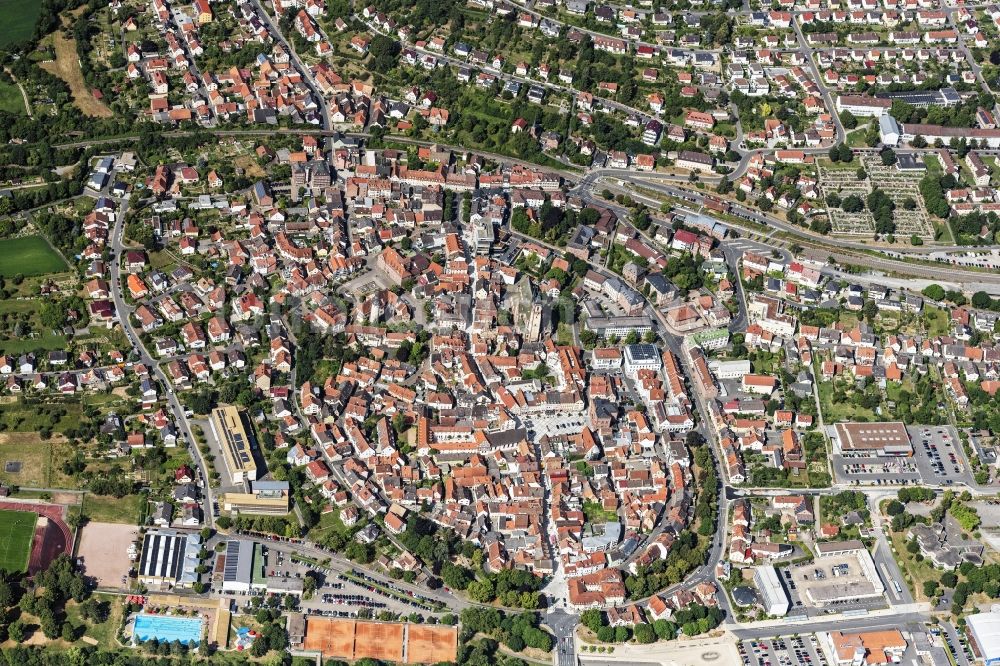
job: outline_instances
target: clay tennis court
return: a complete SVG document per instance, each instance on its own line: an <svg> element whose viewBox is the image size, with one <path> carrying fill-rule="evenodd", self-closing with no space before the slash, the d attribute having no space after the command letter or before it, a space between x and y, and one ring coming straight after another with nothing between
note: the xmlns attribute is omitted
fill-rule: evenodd
<svg viewBox="0 0 1000 666"><path fill-rule="evenodd" d="M354 646L355 624L354 620L339 620L307 617L306 633L303 644L303 649L320 651L324 657L335 657L349 659L354 659Z"/></svg>
<svg viewBox="0 0 1000 666"><path fill-rule="evenodd" d="M398 624L363 622L357 622L355 626L355 660L366 657L386 661L399 662L403 661L404 625Z"/></svg>
<svg viewBox="0 0 1000 666"><path fill-rule="evenodd" d="M307 623L303 646L304 650L321 652L324 658L337 658L351 660L369 658L400 663L435 663L445 661L454 661L457 657L457 629L453 627L423 626L410 624L357 621L347 619L317 618L309 617Z"/></svg>
<svg viewBox="0 0 1000 666"><path fill-rule="evenodd" d="M407 653L407 663L427 663L454 662L457 658L457 638L458 632L456 627L442 626L419 625L411 624L408 628Z"/></svg>

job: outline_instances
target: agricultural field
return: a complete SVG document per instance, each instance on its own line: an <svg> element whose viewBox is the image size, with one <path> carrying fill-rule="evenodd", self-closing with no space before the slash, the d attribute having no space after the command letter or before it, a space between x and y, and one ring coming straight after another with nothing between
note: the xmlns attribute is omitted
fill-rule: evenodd
<svg viewBox="0 0 1000 666"><path fill-rule="evenodd" d="M0 32L0 49L23 41L31 37L41 12L41 3L37 0L0 0L0 14L3 18L4 27Z"/></svg>
<svg viewBox="0 0 1000 666"><path fill-rule="evenodd" d="M9 572L21 572L26 570L30 553L37 517L34 512L4 510L0 510L0 568Z"/></svg>
<svg viewBox="0 0 1000 666"><path fill-rule="evenodd" d="M67 266L64 260L57 254L43 237L35 235L0 240L0 277L8 278L19 274L23 276L30 276L61 272L67 270Z"/></svg>

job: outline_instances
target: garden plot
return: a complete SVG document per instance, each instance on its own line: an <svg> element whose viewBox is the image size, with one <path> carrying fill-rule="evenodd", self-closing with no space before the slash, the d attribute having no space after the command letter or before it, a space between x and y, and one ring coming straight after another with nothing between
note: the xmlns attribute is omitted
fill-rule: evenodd
<svg viewBox="0 0 1000 666"><path fill-rule="evenodd" d="M842 199L854 194L864 200L872 191L875 183L896 205L893 215L897 236L917 236L928 240L933 238L934 230L923 204L923 200L919 192L919 184L922 174L900 172L893 166L884 166L878 156L866 155L861 157L859 166L864 166L869 178L858 180L856 174L857 168L831 168L820 161L819 168L820 183L824 194L838 193ZM874 219L869 211L847 212L839 208L829 208L829 214L833 233L847 235L871 235L875 233ZM903 203L910 199L917 205L913 210L906 210Z"/></svg>

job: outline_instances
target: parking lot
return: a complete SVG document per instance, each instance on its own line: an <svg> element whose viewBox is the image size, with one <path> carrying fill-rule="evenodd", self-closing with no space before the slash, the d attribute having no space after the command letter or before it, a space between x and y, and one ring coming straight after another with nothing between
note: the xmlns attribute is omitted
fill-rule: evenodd
<svg viewBox="0 0 1000 666"><path fill-rule="evenodd" d="M288 553L272 548L265 548L264 574L269 577L302 579L308 574L318 578L319 584L311 598L299 601L302 611L308 614L330 617L355 618L360 616L377 617L380 612L388 611L405 616L415 612L426 615L438 612L431 600L410 592L390 581L372 578L362 572L351 570L345 574L331 568L316 567L313 563L294 560ZM216 594L234 599L241 605L248 605L251 597L262 594L262 591L249 593L225 592L216 588Z"/></svg>
<svg viewBox="0 0 1000 666"><path fill-rule="evenodd" d="M739 645L739 652L744 666L828 666L828 662L814 633L803 636L783 636L770 640L744 640Z"/></svg>
<svg viewBox="0 0 1000 666"><path fill-rule="evenodd" d="M372 617L383 611L389 611L406 615L420 610L389 597L383 596L372 592L360 585L353 582L332 577L326 584L319 588L311 599L303 601L301 605L304 612L331 617L354 618L363 609L367 609Z"/></svg>
<svg viewBox="0 0 1000 666"><path fill-rule="evenodd" d="M913 448L913 456L909 458L872 456L868 457L845 457L839 454L833 455L833 465L838 481L858 485L896 485L921 483L931 485L949 485L962 484L973 485L974 480L955 430L949 426L908 426L908 430Z"/></svg>

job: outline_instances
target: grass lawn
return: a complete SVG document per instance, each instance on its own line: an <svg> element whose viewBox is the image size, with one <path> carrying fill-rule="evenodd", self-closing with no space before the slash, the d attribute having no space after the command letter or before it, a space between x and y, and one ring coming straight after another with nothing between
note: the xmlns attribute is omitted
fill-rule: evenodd
<svg viewBox="0 0 1000 666"><path fill-rule="evenodd" d="M46 427L55 432L78 425L82 411L79 401L68 402L42 402L35 399L27 404L22 397L15 402L0 405L0 423L5 424L7 432L36 432Z"/></svg>
<svg viewBox="0 0 1000 666"><path fill-rule="evenodd" d="M867 131L867 127L861 127L863 128L856 129L847 133L846 140L849 147L856 148L867 147L865 136Z"/></svg>
<svg viewBox="0 0 1000 666"><path fill-rule="evenodd" d="M46 37L46 43L51 45L55 53L55 60L43 62L40 67L66 82L70 89L75 105L85 116L107 118L113 117L113 112L101 101L94 97L84 79L77 51L76 42L73 37L66 38L61 30L57 30ZM63 15L62 26L71 26L77 17L84 11L86 7L81 7Z"/></svg>
<svg viewBox="0 0 1000 666"><path fill-rule="evenodd" d="M4 48L13 44L19 43L31 37L41 12L41 2L37 0L0 0L0 14L3 18L4 28L0 32L0 48Z"/></svg>
<svg viewBox="0 0 1000 666"><path fill-rule="evenodd" d="M950 329L950 315L944 309L933 307L925 307L921 315L927 327L927 335L933 337L946 334Z"/></svg>
<svg viewBox="0 0 1000 666"><path fill-rule="evenodd" d="M332 533L337 533L349 538L367 522L362 516L353 527L348 527L344 525L341 519L339 510L330 511L322 514L317 525L309 531L310 538L317 541L320 541Z"/></svg>
<svg viewBox="0 0 1000 666"><path fill-rule="evenodd" d="M817 160L817 165L818 165L825 169L833 171L841 170L846 171L856 171L859 167L863 166L860 161L856 159L849 163L841 162L832 162L826 157L822 157Z"/></svg>
<svg viewBox="0 0 1000 666"><path fill-rule="evenodd" d="M596 502L585 502L583 508L587 522L594 523L614 522L618 520L618 516L615 512L603 509L600 503Z"/></svg>
<svg viewBox="0 0 1000 666"><path fill-rule="evenodd" d="M0 81L0 111L7 112L13 114L25 114L26 111L23 97L15 84Z"/></svg>
<svg viewBox="0 0 1000 666"><path fill-rule="evenodd" d="M80 613L79 604L71 600L66 606L66 617L77 626L86 625L86 630L83 635L97 641L98 647L102 649L113 649L116 630L121 623L124 610L124 598L119 596L99 593L93 593L92 598L99 602L108 604L110 610L107 621L96 625L83 619Z"/></svg>
<svg viewBox="0 0 1000 666"><path fill-rule="evenodd" d="M146 495L130 495L120 498L92 494L88 493L85 497L83 505L83 512L91 521L130 524L138 524L139 518L146 501Z"/></svg>
<svg viewBox="0 0 1000 666"><path fill-rule="evenodd" d="M11 484L27 487L56 488L75 488L76 484L72 477L63 474L59 463L72 455L72 448L61 436L54 436L48 440L42 440L36 432L0 433L0 481ZM16 472L8 472L5 465L9 462L21 462L20 470Z"/></svg>
<svg viewBox="0 0 1000 666"><path fill-rule="evenodd" d="M45 239L40 236L25 236L0 240L0 277L11 277L18 274L26 276L41 275L65 271L68 267L61 257L53 250Z"/></svg>
<svg viewBox="0 0 1000 666"><path fill-rule="evenodd" d="M46 351L65 349L67 345L65 336L54 333L51 331L40 332L37 337L33 337L16 339L0 340L0 353L11 355L18 355L29 352Z"/></svg>
<svg viewBox="0 0 1000 666"><path fill-rule="evenodd" d="M833 402L834 385L832 381L821 381L818 385L818 391L824 422L830 424L847 421L875 421L875 415L872 410L866 409L848 402Z"/></svg>
<svg viewBox="0 0 1000 666"><path fill-rule="evenodd" d="M0 510L0 568L10 572L17 572L26 571L34 532L37 519L37 514L33 512L20 511Z"/></svg>
<svg viewBox="0 0 1000 666"><path fill-rule="evenodd" d="M915 556L906 550L906 542L903 533L891 533L891 543L895 551L895 557L913 594L914 599L918 602L929 600L923 592L923 583L930 580L940 581L941 572L937 571L927 560L917 562Z"/></svg>

